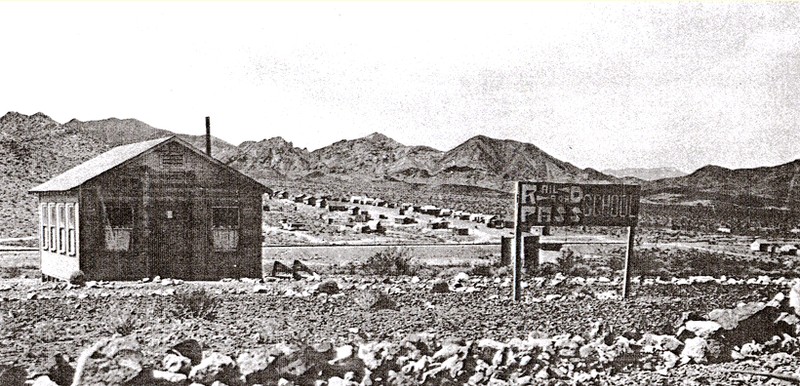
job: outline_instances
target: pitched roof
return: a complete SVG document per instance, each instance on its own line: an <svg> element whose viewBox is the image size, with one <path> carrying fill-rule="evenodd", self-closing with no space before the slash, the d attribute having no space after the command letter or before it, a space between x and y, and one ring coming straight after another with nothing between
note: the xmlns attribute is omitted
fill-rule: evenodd
<svg viewBox="0 0 800 386"><path fill-rule="evenodd" d="M29 193L56 191L66 191L80 186L92 179L137 157L160 145L170 141L174 141L179 143L212 162L231 170L269 191L267 187L251 178L197 149L192 145L176 136L156 139L120 146L111 149L54 177L48 181L30 189Z"/></svg>
<svg viewBox="0 0 800 386"><path fill-rule="evenodd" d="M131 159L172 138L173 137L166 137L157 139L119 146L111 149L54 177L48 181L41 184L31 189L29 192L66 191L75 188L107 171L112 169Z"/></svg>

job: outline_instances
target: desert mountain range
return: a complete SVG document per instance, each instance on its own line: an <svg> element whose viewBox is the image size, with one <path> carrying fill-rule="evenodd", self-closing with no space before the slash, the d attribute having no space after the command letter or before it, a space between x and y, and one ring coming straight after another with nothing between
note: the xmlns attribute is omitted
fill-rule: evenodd
<svg viewBox="0 0 800 386"><path fill-rule="evenodd" d="M672 167L658 167L656 168L634 168L612 169L605 169L601 172L619 178L631 177L646 181L650 181L667 178L680 177L689 174Z"/></svg>
<svg viewBox="0 0 800 386"><path fill-rule="evenodd" d="M236 146L216 138L211 139L214 157L259 180L306 180L351 182L392 181L436 185L467 185L509 192L515 180L540 180L583 182L614 182L641 183L645 194L670 193L727 200L745 204L800 208L800 160L772 167L733 170L715 166L704 167L688 175L647 181L641 173L612 173L619 176L634 175L623 179L588 168L582 169L553 157L533 144L492 138L482 135L474 137L446 152L424 146L407 146L377 132L362 138L343 140L313 151L299 148L279 137L257 141L247 141ZM9 112L0 118L0 207L4 218L33 218L34 199L26 194L27 189L52 177L117 145L173 135L170 131L155 128L135 119L108 119L84 122L74 119L62 125L41 112L31 115ZM204 136L179 135L200 148L204 148Z"/></svg>

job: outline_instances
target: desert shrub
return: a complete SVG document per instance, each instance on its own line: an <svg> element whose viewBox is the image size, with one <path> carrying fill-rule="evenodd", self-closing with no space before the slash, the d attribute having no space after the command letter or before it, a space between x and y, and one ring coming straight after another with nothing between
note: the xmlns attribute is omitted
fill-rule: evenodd
<svg viewBox="0 0 800 386"><path fill-rule="evenodd" d="M530 272L534 276L549 276L554 275L560 271L559 266L554 263L550 262L546 262L541 264Z"/></svg>
<svg viewBox="0 0 800 386"><path fill-rule="evenodd" d="M77 271L72 272L69 278L69 283L75 285L79 286L83 286L85 284L86 280L85 274L81 270L77 270Z"/></svg>
<svg viewBox="0 0 800 386"><path fill-rule="evenodd" d="M478 265L471 267L467 272L468 275L473 276L483 276L490 277L494 276L494 271L493 267L489 265Z"/></svg>
<svg viewBox="0 0 800 386"><path fill-rule="evenodd" d="M55 322L51 321L40 321L34 325L31 334L34 338L36 340L42 343L50 343L58 341L62 336L62 330L57 326Z"/></svg>
<svg viewBox="0 0 800 386"><path fill-rule="evenodd" d="M566 273L571 276L575 276L586 277L593 276L597 273L588 265L583 263L577 263Z"/></svg>
<svg viewBox="0 0 800 386"><path fill-rule="evenodd" d="M624 269L625 259L624 255L616 254L614 254L608 258L608 262L607 264L608 268L612 270L613 271L619 271Z"/></svg>
<svg viewBox="0 0 800 386"><path fill-rule="evenodd" d="M370 274L377 275L395 276L406 275L415 275L418 269L409 253L408 249L395 247L391 247L378 252L368 258L361 266L362 270Z"/></svg>
<svg viewBox="0 0 800 386"><path fill-rule="evenodd" d="M127 311L113 310L105 319L107 331L113 334L128 335L137 330L142 324L134 311Z"/></svg>
<svg viewBox="0 0 800 386"><path fill-rule="evenodd" d="M13 266L11 267L4 267L0 268L0 278L16 278L22 275L22 271L21 267Z"/></svg>
<svg viewBox="0 0 800 386"><path fill-rule="evenodd" d="M561 255L557 259L557 264L559 271L565 274L569 273L574 267L578 262L580 256L576 255L575 252L569 249L567 249L562 251Z"/></svg>
<svg viewBox="0 0 800 386"><path fill-rule="evenodd" d="M209 320L213 319L220 303L220 299L208 291L204 288L189 288L176 291L173 295L174 304L173 315L180 317L200 318Z"/></svg>

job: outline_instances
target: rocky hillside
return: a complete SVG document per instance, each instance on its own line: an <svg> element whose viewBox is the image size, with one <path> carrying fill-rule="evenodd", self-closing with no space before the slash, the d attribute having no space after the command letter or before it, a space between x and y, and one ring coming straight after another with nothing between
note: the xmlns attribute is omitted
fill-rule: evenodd
<svg viewBox="0 0 800 386"><path fill-rule="evenodd" d="M680 194L688 197L707 198L738 203L742 205L753 206L770 206L800 209L800 159L788 163L772 167L763 167L747 169L729 169L718 166L706 166L684 177L670 178L649 182L643 184L644 191L649 194L666 193Z"/></svg>
<svg viewBox="0 0 800 386"><path fill-rule="evenodd" d="M240 147L242 154L230 164L251 174L259 174L266 177L308 178L343 181L399 181L413 183L470 185L510 191L512 181L522 179L547 179L557 181L586 181L595 180L608 181L614 179L591 169L583 170L554 158L533 145L510 140L500 140L478 135L449 151L444 152L425 146L406 146L378 132L365 137L352 140L342 140L309 153L279 138L256 142L245 142Z"/></svg>
<svg viewBox="0 0 800 386"><path fill-rule="evenodd" d="M688 174L673 167L660 167L658 168L635 168L613 169L609 169L603 170L603 173L619 178L629 177L647 181L651 181L666 178L682 177Z"/></svg>
<svg viewBox="0 0 800 386"><path fill-rule="evenodd" d="M561 161L551 156L532 144L509 140L499 140L480 135L472 138L444 154L437 164L437 168L432 177L439 182L452 183L509 189L514 180L544 180L565 182L572 181L608 181L614 179L590 169L583 170L569 163Z"/></svg>
<svg viewBox="0 0 800 386"><path fill-rule="evenodd" d="M239 145L237 155L231 159L230 165L241 170L248 170L250 174L256 178L266 178L301 177L308 171L310 163L308 159L309 155L308 151L294 147L292 143L286 141L280 137L275 137L257 142L251 141L246 141Z"/></svg>

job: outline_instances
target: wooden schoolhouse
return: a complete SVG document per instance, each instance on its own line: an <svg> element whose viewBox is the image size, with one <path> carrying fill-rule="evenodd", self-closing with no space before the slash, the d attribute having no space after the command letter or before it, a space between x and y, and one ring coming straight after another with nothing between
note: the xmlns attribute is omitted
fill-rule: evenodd
<svg viewBox="0 0 800 386"><path fill-rule="evenodd" d="M68 279L75 272L82 271L87 280L133 280L156 276L194 280L216 280L227 277L261 278L262 274L261 252L262 240L262 195L271 192L266 186L211 157L209 136L205 153L179 137L173 136L116 147L59 175L29 191L39 198L39 231L41 250L42 279Z"/></svg>

